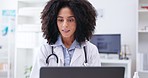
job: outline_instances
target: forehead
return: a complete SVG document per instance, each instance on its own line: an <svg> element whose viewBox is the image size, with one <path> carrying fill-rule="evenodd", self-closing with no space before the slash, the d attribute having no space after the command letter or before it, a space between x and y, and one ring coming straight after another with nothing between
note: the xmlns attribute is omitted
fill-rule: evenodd
<svg viewBox="0 0 148 78"><path fill-rule="evenodd" d="M61 8L58 14L58 16L65 17L74 16L73 12L72 11L69 7L63 7L65 8Z"/></svg>

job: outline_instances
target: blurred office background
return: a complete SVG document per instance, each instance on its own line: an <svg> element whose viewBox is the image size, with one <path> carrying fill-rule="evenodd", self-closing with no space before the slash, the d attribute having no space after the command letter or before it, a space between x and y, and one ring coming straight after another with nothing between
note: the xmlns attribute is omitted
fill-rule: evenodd
<svg viewBox="0 0 148 78"><path fill-rule="evenodd" d="M122 52L126 52L128 59L119 59L119 54L101 54L102 61L102 65L105 66L121 66L125 67L125 78L132 78L134 74L134 72L138 72L140 78L147 78L148 76L148 48L147 50L148 44L148 8L147 10L148 5L148 1L146 0L89 0L95 7L97 11L98 15L96 23L97 23L95 33L93 34L120 34L121 38L121 50ZM29 78L29 76L35 55L44 41L45 41L42 37L40 18L40 13L48 0L0 0L0 78ZM126 46L126 50L124 50L125 48Z"/></svg>

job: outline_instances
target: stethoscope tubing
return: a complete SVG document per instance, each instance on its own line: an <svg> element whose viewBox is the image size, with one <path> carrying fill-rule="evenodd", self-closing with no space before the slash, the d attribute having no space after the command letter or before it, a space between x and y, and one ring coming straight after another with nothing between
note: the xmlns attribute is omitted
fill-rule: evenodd
<svg viewBox="0 0 148 78"><path fill-rule="evenodd" d="M52 54L49 55L46 59L46 64L49 64L49 60L48 62L49 57L53 56L52 55L56 57L57 61L58 64L58 56L57 55L53 53L53 45L52 47Z"/></svg>
<svg viewBox="0 0 148 78"><path fill-rule="evenodd" d="M49 63L48 59L52 56L55 56L57 60L57 65L59 61L58 58L58 57L53 51L53 45L52 47L52 54L51 54L46 58L46 62L47 66ZM85 59L85 63L84 63L85 65L88 61L87 60L87 55L85 46L82 48L84 49Z"/></svg>

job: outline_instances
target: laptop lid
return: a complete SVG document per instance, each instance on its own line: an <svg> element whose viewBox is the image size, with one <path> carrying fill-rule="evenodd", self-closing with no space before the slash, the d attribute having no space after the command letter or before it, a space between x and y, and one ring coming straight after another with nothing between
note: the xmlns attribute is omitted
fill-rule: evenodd
<svg viewBox="0 0 148 78"><path fill-rule="evenodd" d="M124 78L124 74L125 68L123 67L42 67L40 70L40 78Z"/></svg>

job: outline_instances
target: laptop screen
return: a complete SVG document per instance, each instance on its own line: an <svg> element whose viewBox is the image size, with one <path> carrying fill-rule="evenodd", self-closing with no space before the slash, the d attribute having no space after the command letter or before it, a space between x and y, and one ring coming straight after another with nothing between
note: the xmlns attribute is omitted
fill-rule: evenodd
<svg viewBox="0 0 148 78"><path fill-rule="evenodd" d="M124 74L125 68L123 67L42 67L40 70L40 78L124 78Z"/></svg>

